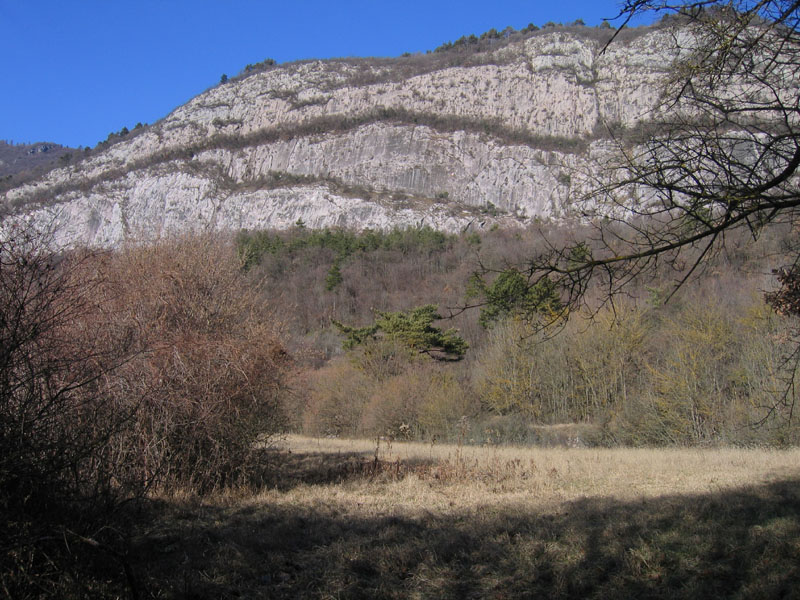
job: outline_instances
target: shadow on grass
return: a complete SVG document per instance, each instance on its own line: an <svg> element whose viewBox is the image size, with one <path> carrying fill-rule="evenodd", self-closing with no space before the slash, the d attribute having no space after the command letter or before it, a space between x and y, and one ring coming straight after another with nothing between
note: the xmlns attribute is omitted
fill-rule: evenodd
<svg viewBox="0 0 800 600"><path fill-rule="evenodd" d="M406 458L402 460L390 461L376 459L374 450L359 452L348 451L339 453L323 452L287 452L265 451L263 456L264 472L259 478L259 483L266 488L287 491L299 485L333 485L366 478L378 478L382 480L396 480L411 473L428 472L438 463L432 460Z"/></svg>
<svg viewBox="0 0 800 600"><path fill-rule="evenodd" d="M164 505L161 531L139 538L133 550L134 569L147 575L146 588L157 597L202 598L675 598L800 598L800 481L794 480L715 494L671 496L626 503L605 499L589 499L563 504L557 512L544 513L513 506L417 517L383 516L353 519L333 503L308 509L264 506L241 508L180 507Z"/></svg>

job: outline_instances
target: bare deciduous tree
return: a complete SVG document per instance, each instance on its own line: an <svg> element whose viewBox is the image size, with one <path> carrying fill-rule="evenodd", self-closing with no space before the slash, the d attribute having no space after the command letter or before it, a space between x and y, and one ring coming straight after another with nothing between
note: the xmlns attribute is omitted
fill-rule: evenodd
<svg viewBox="0 0 800 600"><path fill-rule="evenodd" d="M680 15L673 37L678 56L664 85L662 100L653 110L652 119L645 136L631 135L618 139L617 160L599 175L584 212L603 221L590 245L582 241L554 247L530 263L531 272L556 278L569 293L570 302L579 302L590 281L600 278L612 293L636 276L666 263L680 270L680 284L702 265L706 255L724 246L726 233L746 227L755 237L765 225L797 221L800 198L796 173L800 158L800 3L781 0L758 1L677 3L648 0L628 0L622 14L629 17L646 10L670 11ZM800 247L791 249L786 258L794 264Z"/></svg>

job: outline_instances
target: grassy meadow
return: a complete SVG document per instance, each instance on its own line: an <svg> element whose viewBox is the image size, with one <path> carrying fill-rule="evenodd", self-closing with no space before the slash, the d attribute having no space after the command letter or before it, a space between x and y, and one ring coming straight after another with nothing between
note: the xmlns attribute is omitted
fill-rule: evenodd
<svg viewBox="0 0 800 600"><path fill-rule="evenodd" d="M230 491L202 498L186 493L158 498L148 507L150 527L132 540L129 558L144 590L158 590L156 597L193 598L486 598L580 597L695 598L704 597L791 598L800 592L800 450L716 449L618 449L483 447L290 436L271 452L277 463L274 482L259 493Z"/></svg>

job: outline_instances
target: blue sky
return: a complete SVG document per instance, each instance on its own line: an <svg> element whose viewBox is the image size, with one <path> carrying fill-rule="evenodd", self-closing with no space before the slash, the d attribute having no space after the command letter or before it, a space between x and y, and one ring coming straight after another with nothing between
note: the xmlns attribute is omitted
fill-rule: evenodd
<svg viewBox="0 0 800 600"><path fill-rule="evenodd" d="M592 26L617 15L617 0L563 2L528 0L461 1L415 0L324 0L77 0L0 0L0 138L18 143L48 141L74 146L91 146L124 126L131 128L138 122L152 123L220 80L221 74L235 75L246 65L270 57L282 63L300 59L352 56L397 56L405 52L424 51L461 36L510 25L519 30L529 23L570 22L580 18Z"/></svg>

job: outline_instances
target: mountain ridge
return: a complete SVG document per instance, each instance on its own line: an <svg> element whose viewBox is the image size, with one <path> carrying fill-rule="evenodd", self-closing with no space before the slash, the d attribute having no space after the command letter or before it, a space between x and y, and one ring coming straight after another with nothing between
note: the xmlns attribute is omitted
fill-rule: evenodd
<svg viewBox="0 0 800 600"><path fill-rule="evenodd" d="M77 152L76 149L51 142L41 142L21 144L0 140L0 181L7 180L19 173L39 170L42 175L48 167L57 165L64 156L68 162L72 153Z"/></svg>
<svg viewBox="0 0 800 600"><path fill-rule="evenodd" d="M560 218L570 210L570 201L587 191L589 182L579 174L592 172L610 156L610 130L634 129L645 123L659 95L658 83L675 54L669 40L674 33L664 28L646 28L626 41L607 46L593 28L565 28L540 32L483 53L431 59L436 68L426 70L403 59L309 61L268 68L208 89L154 124L92 156L5 192L5 212L56 229L59 242L68 245L113 246L125 240L187 230L285 228L301 220L311 227L383 228L424 225L450 231L495 224L524 225L535 219Z"/></svg>

